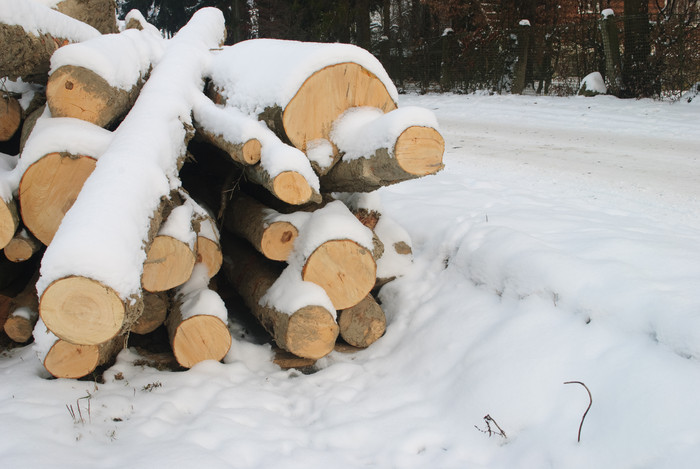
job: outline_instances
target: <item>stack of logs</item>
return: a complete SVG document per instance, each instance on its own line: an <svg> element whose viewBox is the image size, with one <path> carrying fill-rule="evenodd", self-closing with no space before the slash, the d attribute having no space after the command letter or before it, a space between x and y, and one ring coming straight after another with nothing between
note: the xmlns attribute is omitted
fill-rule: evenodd
<svg viewBox="0 0 700 469"><path fill-rule="evenodd" d="M338 338L353 347L367 347L384 334L387 320L372 293L397 274L389 265L396 256L410 259L410 242L403 231L382 214L373 191L379 187L435 173L441 169L444 142L433 120L422 111L398 109L396 92L375 58L355 46L306 44L256 39L232 46L209 46L212 64L192 105L192 121L184 123L187 154L176 155L178 183L161 200L142 236L143 260L138 293L127 297L118 287L79 272L52 277L49 269L57 255L48 256L60 234L70 235L69 215L81 207L76 201L116 140L115 135L134 113L147 83L159 87L156 71L168 63L162 51L196 27L188 25L173 40L162 39L137 11L126 17L127 28L118 34L111 8L93 9L105 13L93 23L114 25L114 29L78 41L33 31L0 18L0 39L13 36L8 45L23 48L49 38L56 47L18 65L2 64L0 75L7 77L0 112L0 140L4 142L2 161L0 179L7 187L0 203L0 242L5 258L0 261L0 325L12 340L23 344L34 338L40 359L53 377L83 377L114 358L133 335L150 335L166 330L174 357L186 369L205 359L223 360L233 341L228 326L230 292L232 288L280 349L312 362L333 351ZM72 47L85 46L109 54L127 40L151 44L148 60L140 60L132 86L116 86L86 63L70 63ZM275 76L303 75L286 98L262 91L266 100L245 104L255 98L247 82L270 86L270 77L256 76L256 64L244 60L260 60L262 50L270 63L288 66L290 56L311 57L296 70L275 71ZM351 158L356 142L370 139L372 131L384 133L380 143ZM240 69L245 82L225 79L229 62ZM149 129L134 129L127 130L149 139Z"/></svg>

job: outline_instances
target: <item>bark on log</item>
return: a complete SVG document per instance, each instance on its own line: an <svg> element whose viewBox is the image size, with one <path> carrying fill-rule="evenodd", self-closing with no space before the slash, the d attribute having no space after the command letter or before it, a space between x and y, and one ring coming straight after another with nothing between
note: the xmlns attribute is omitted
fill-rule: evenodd
<svg viewBox="0 0 700 469"><path fill-rule="evenodd" d="M28 114L23 123L20 136L20 143L19 147L20 153L22 152L28 139L36 124L38 119L44 114L45 108L45 103L40 106Z"/></svg>
<svg viewBox="0 0 700 469"><path fill-rule="evenodd" d="M46 90L47 103L51 112L52 117L72 117L87 121L102 127L108 127L124 116L133 105L143 84L142 80L135 84L128 90L121 89L111 85L102 77L95 72L84 67L73 65L64 65L53 71L49 77Z"/></svg>
<svg viewBox="0 0 700 469"><path fill-rule="evenodd" d="M25 226L35 237L45 245L49 245L66 213L71 208L82 188L84 183L95 169L96 159L86 155L74 155L63 152L55 152L47 155L37 161L27 168L21 179L19 189L20 208Z"/></svg>
<svg viewBox="0 0 700 469"><path fill-rule="evenodd" d="M213 133L195 122L195 128L202 140L213 145L228 154L233 161L246 165L252 165L258 163L261 156L261 144L259 140L255 139L251 139L244 142L233 142L228 140L222 135Z"/></svg>
<svg viewBox="0 0 700 469"><path fill-rule="evenodd" d="M118 32L116 13L116 4L115 0L62 0L52 8L66 15L76 19L93 27L103 34L109 34Z"/></svg>
<svg viewBox="0 0 700 469"><path fill-rule="evenodd" d="M154 293L144 292L143 299L144 305L143 312L130 329L130 332L141 335L144 335L154 331L165 322L170 304L167 294L163 292Z"/></svg>
<svg viewBox="0 0 700 469"><path fill-rule="evenodd" d="M173 307L168 316L166 323L173 352L178 362L181 366L189 368L202 361L210 359L220 361L225 357L231 347L232 339L227 324L227 310L225 304L218 294L208 288L209 278L206 265L198 264L195 268L189 281L176 290Z"/></svg>
<svg viewBox="0 0 700 469"><path fill-rule="evenodd" d="M63 378L76 379L89 375L99 366L106 364L115 358L118 353L125 347L125 337L120 335L104 343L92 345L85 345L75 344L59 339L52 346L43 360L44 368L56 378Z"/></svg>
<svg viewBox="0 0 700 469"><path fill-rule="evenodd" d="M380 148L372 154L367 156L348 160L341 158L326 175L320 177L322 190L326 192L369 192L385 186L435 173L443 168L442 159L444 151L444 140L438 131L429 127L412 126L406 129L397 139L393 148Z"/></svg>
<svg viewBox="0 0 700 469"><path fill-rule="evenodd" d="M0 199L0 247L5 247L11 241L18 229L20 219L15 200L13 199L7 201Z"/></svg>
<svg viewBox="0 0 700 469"><path fill-rule="evenodd" d="M330 353L338 335L338 327L333 314L323 307L314 305L307 305L289 314L261 304L260 300L280 276L282 268L263 257L244 242L226 235L224 247L228 255L225 259L224 267L227 278L244 300L252 313L271 335L279 347L303 358L318 359Z"/></svg>
<svg viewBox="0 0 700 469"><path fill-rule="evenodd" d="M192 203L196 205L196 208L193 221L193 226L197 236L195 247L196 257L196 263L201 263L207 266L208 275L210 279L217 274L221 267L223 260L223 255L220 243L220 235L215 222L211 215L203 208L192 199Z"/></svg>
<svg viewBox="0 0 700 469"><path fill-rule="evenodd" d="M285 261L291 252L298 234L297 228L290 222L277 219L280 214L245 194L239 193L228 202L227 209L224 219L225 227L233 233L249 241L255 249L269 259L277 261Z"/></svg>
<svg viewBox="0 0 700 469"><path fill-rule="evenodd" d="M22 121L23 113L21 106L16 98L3 94L0 100L0 141L4 142L10 140L19 129Z"/></svg>
<svg viewBox="0 0 700 469"><path fill-rule="evenodd" d="M20 343L24 343L30 340L32 336L32 332L38 319L38 300L35 286L38 273L27 285L23 291L12 300L11 311L4 326L5 333L14 341Z"/></svg>
<svg viewBox="0 0 700 469"><path fill-rule="evenodd" d="M35 254L40 251L43 245L40 241L33 236L25 229L21 229L17 233L3 249L6 258L12 262L18 263L23 262L31 258Z"/></svg>
<svg viewBox="0 0 700 469"><path fill-rule="evenodd" d="M371 295L367 295L361 302L350 308L338 312L338 323L341 337L349 344L356 347L365 348L372 344L383 335L386 330L386 317L383 311Z"/></svg>
<svg viewBox="0 0 700 469"><path fill-rule="evenodd" d="M129 329L143 312L143 298L133 301L125 301L110 287L90 278L75 276L70 276L52 282L44 291L40 298L39 307L40 316L48 329L61 339L75 344L96 345L109 341L122 332Z"/></svg>

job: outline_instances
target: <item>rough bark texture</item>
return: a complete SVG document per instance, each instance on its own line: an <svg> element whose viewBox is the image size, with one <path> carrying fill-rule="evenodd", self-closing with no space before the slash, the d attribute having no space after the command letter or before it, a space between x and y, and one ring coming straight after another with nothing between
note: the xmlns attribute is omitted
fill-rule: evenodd
<svg viewBox="0 0 700 469"><path fill-rule="evenodd" d="M281 274L282 267L271 262L263 257L243 241L226 236L224 247L229 256L225 257L224 267L227 278L241 296L253 314L271 335L279 347L303 358L318 359L330 353L338 335L338 327L331 312L320 306L310 305L300 308L291 315L260 304L260 300Z"/></svg>
<svg viewBox="0 0 700 469"><path fill-rule="evenodd" d="M60 47L71 42L62 38L55 38L47 34L42 34L38 36L28 33L20 26L0 23L0 42L3 46L3 59L0 63L0 76L16 80L21 77L24 81L43 84L47 81L51 55Z"/></svg>
<svg viewBox="0 0 700 469"><path fill-rule="evenodd" d="M72 276L53 281L46 289L40 298L39 309L41 317L48 329L61 339L75 344L96 345L106 342L130 328L143 311L143 298L137 298L133 301L123 301L113 289L95 280L84 277Z"/></svg>
<svg viewBox="0 0 700 469"><path fill-rule="evenodd" d="M269 259L279 261L285 261L293 248L294 242L298 235L297 227L286 221L267 221L277 212L267 207L253 198L239 192L228 203L224 219L225 227L233 233L249 241L255 249Z"/></svg>
<svg viewBox="0 0 700 469"><path fill-rule="evenodd" d="M437 130L427 127L412 126L405 130L397 139L393 148L380 148L374 154L359 158L348 160L342 159L324 176L320 177L322 192L369 192L385 186L435 173L443 168L442 158L444 151L444 140Z"/></svg>
<svg viewBox="0 0 700 469"><path fill-rule="evenodd" d="M102 34L117 33L118 29L116 18L116 4L115 0L63 0L54 7L58 11L66 15L88 24L96 29Z"/></svg>
<svg viewBox="0 0 700 469"><path fill-rule="evenodd" d="M341 336L347 343L356 347L364 348L369 346L382 336L386 329L386 318L383 311L376 301L371 295L367 295L361 302L350 308L338 312L338 322Z"/></svg>
<svg viewBox="0 0 700 469"><path fill-rule="evenodd" d="M106 128L111 126L124 116L133 105L144 82L140 81L129 90L120 89L112 86L103 78L93 71L83 67L72 65L65 65L53 71L49 77L46 90L47 103L51 112L52 117L71 117L80 119Z"/></svg>
<svg viewBox="0 0 700 469"><path fill-rule="evenodd" d="M46 245L50 244L65 214L71 208L82 188L84 183L95 168L96 160L90 156L75 155L59 152L48 154L29 166L22 177L19 187L20 208L23 222L29 231L40 241Z"/></svg>

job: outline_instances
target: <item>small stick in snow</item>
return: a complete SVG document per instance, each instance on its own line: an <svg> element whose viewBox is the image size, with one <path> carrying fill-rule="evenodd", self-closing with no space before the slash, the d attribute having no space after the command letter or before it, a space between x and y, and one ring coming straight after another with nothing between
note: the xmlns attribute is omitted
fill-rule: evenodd
<svg viewBox="0 0 700 469"><path fill-rule="evenodd" d="M584 421L586 416L592 405L592 397L591 393L589 389L583 382L577 381L566 381L568 382L564 382L564 384L579 384L585 388L588 393L589 397L589 404L581 419L581 421L578 432L578 440L576 441L580 442L581 436L581 432Z"/></svg>
<svg viewBox="0 0 700 469"><path fill-rule="evenodd" d="M487 427L485 431L481 429L475 425L475 428L483 433L488 433L489 437L493 434L498 434L504 438L508 438L506 434L503 430L491 416L488 414L482 418L485 420ZM491 422L498 428L498 432L494 431L490 426Z"/></svg>

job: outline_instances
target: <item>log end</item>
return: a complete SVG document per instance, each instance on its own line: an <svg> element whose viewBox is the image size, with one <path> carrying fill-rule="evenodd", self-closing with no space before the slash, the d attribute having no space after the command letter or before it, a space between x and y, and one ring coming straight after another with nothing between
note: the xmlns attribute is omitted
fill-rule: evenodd
<svg viewBox="0 0 700 469"><path fill-rule="evenodd" d="M340 312L338 322L341 336L345 342L355 347L365 348L372 344L384 334L386 330L386 317L383 311L371 295L369 295L355 306Z"/></svg>
<svg viewBox="0 0 700 469"><path fill-rule="evenodd" d="M143 289L150 292L157 292L169 290L185 283L190 277L196 261L196 256L192 249L184 242L169 236L160 235L155 238L148 251L143 270L142 283Z"/></svg>
<svg viewBox="0 0 700 469"><path fill-rule="evenodd" d="M261 252L269 259L279 261L286 261L293 248L294 242L298 235L298 229L289 222L279 221L271 224L266 228L262 236L261 245Z"/></svg>
<svg viewBox="0 0 700 469"><path fill-rule="evenodd" d="M196 259L196 263L203 263L207 266L209 279L210 278L214 277L220 269L223 261L223 256L220 245L216 242L208 238L198 235L196 243L196 250L197 254Z"/></svg>
<svg viewBox="0 0 700 469"><path fill-rule="evenodd" d="M7 246L13 238L19 225L19 217L15 201L11 199L8 203L0 198L0 248Z"/></svg>
<svg viewBox="0 0 700 469"><path fill-rule="evenodd" d="M202 361L211 359L217 361L222 360L228 352L231 346L231 335L225 323L215 316L205 315L197 315L184 320L177 328L172 339L172 349L179 364L185 368L189 368Z"/></svg>
<svg viewBox="0 0 700 469"><path fill-rule="evenodd" d="M20 208L24 224L35 237L45 245L50 244L65 214L71 208L84 184L87 179L94 170L96 163L94 158L87 156L76 156L57 153L49 153L28 167L22 177L19 187Z"/></svg>
<svg viewBox="0 0 700 469"><path fill-rule="evenodd" d="M64 378L75 379L83 377L95 370L99 364L100 356L98 345L76 345L62 340L58 340L49 351L43 363L47 371L57 378Z"/></svg>
<svg viewBox="0 0 700 469"><path fill-rule="evenodd" d="M242 151L243 163L251 165L258 163L261 157L261 152L262 146L259 140L255 139L252 139L245 142L242 147Z"/></svg>
<svg viewBox="0 0 700 469"><path fill-rule="evenodd" d="M4 329L9 338L18 343L25 343L31 339L34 326L34 322L22 316L10 315L4 324Z"/></svg>
<svg viewBox="0 0 700 469"><path fill-rule="evenodd" d="M283 202L293 205L300 205L309 202L314 195L314 192L306 179L300 174L294 171L284 171L276 176L273 180L272 186L275 196Z"/></svg>
<svg viewBox="0 0 700 469"><path fill-rule="evenodd" d="M308 258L302 270L302 276L303 280L315 283L324 289L337 310L346 309L356 305L365 298L374 286L376 279L376 263L370 251L350 239L328 241L317 248Z"/></svg>
<svg viewBox="0 0 700 469"><path fill-rule="evenodd" d="M77 344L94 345L106 342L120 332L125 321L126 311L124 304L116 292L111 288L91 279L84 277L67 277L55 281L48 286L41 297L39 305L39 313L47 328L60 338L66 341Z"/></svg>
<svg viewBox="0 0 700 469"><path fill-rule="evenodd" d="M444 166L442 162L445 146L444 140L441 134L436 130L430 127L412 126L405 130L398 138L396 142L394 151L396 160L401 168L408 173L417 176L423 176L436 173L441 170Z"/></svg>
<svg viewBox="0 0 700 469"><path fill-rule="evenodd" d="M17 99L9 96L3 96L0 100L0 141L4 142L10 140L18 130L22 121L22 109Z"/></svg>
<svg viewBox="0 0 700 469"><path fill-rule="evenodd" d="M31 258L34 254L40 250L42 244L37 240L32 238L22 237L18 237L16 236L5 246L4 253L7 259L15 263L23 262Z"/></svg>
<svg viewBox="0 0 700 469"><path fill-rule="evenodd" d="M325 308L318 306L307 306L295 312L289 319L285 340L285 348L290 352L302 358L319 359L331 352L339 333L339 328L332 315Z"/></svg>
<svg viewBox="0 0 700 469"><path fill-rule="evenodd" d="M104 128L112 118L112 112L108 112L109 106L109 99L103 90L111 89L111 86L103 78L92 71L83 67L71 65L65 65L57 69L49 76L46 91L47 101L52 117L71 117L92 123Z"/></svg>

